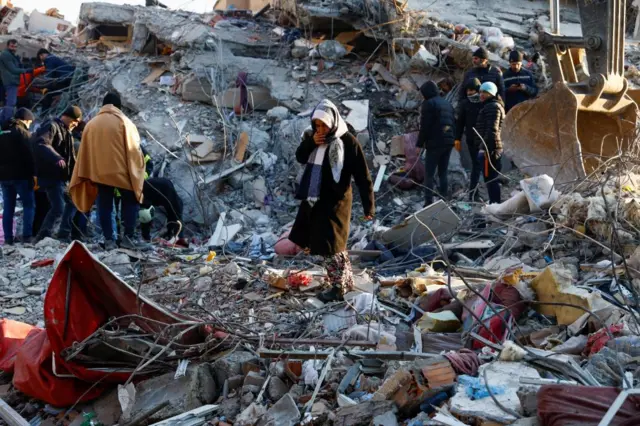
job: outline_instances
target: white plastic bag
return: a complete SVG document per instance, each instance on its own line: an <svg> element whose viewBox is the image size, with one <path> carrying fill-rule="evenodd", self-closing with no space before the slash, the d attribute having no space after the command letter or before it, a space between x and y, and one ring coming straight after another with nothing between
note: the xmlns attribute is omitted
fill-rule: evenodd
<svg viewBox="0 0 640 426"><path fill-rule="evenodd" d="M560 195L558 191L554 189L554 179L545 174L538 176L521 180L520 184L527 199L530 211L533 212L538 212L542 210L547 209L557 201Z"/></svg>

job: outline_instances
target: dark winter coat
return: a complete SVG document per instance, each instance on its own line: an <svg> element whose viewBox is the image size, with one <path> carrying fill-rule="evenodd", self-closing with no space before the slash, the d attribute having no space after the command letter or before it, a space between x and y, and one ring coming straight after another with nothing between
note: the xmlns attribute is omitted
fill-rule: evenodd
<svg viewBox="0 0 640 426"><path fill-rule="evenodd" d="M20 121L12 120L7 128L0 132L0 151L2 154L0 157L0 180L32 180L35 175L35 169L33 155L30 144L30 133L26 126Z"/></svg>
<svg viewBox="0 0 640 426"><path fill-rule="evenodd" d="M480 67L476 68L475 67L466 73L462 86L464 89L471 80L477 78L481 83L492 82L498 87L498 93L502 99L504 99L505 91L505 85L502 72L500 68L490 65L484 69ZM459 95L459 99L462 100L466 97L466 90L460 90Z"/></svg>
<svg viewBox="0 0 640 426"><path fill-rule="evenodd" d="M505 96L505 111L507 112L516 105L525 101L536 97L538 93L538 89L535 83L533 75L529 70L521 69L517 74L510 69L504 72L504 81L506 93ZM525 91L519 90L509 91L509 88L514 85L520 85L525 84Z"/></svg>
<svg viewBox="0 0 640 426"><path fill-rule="evenodd" d="M20 86L20 74L33 72L33 69L29 69L23 68L19 57L13 53L9 49L5 49L0 55L0 77L4 86Z"/></svg>
<svg viewBox="0 0 640 426"><path fill-rule="evenodd" d="M427 82L421 87L421 91L425 99L422 105L420 123L420 128L417 147L421 148L432 149L454 146L455 114L452 105L446 100L439 96L439 91L437 85L433 82Z"/></svg>
<svg viewBox="0 0 640 426"><path fill-rule="evenodd" d="M476 126L479 113L483 105L481 102L471 102L467 97L459 104L458 111L458 116L455 128L456 132L455 140L462 140L463 135L466 135L466 140L468 145L474 143L476 136L473 128Z"/></svg>
<svg viewBox="0 0 640 426"><path fill-rule="evenodd" d="M36 176L42 179L61 180L65 182L70 181L75 163L74 139L71 133L63 122L58 118L47 121L43 123L33 136L33 147L36 169ZM66 162L65 168L61 168L57 163L62 159Z"/></svg>
<svg viewBox="0 0 640 426"><path fill-rule="evenodd" d="M488 149L489 154L497 150L502 150L501 131L505 116L504 102L499 97L492 97L483 103L478 118L476 126L476 131L482 136L481 140L476 134L475 143L481 149Z"/></svg>
<svg viewBox="0 0 640 426"><path fill-rule="evenodd" d="M302 201L293 227L289 236L290 240L302 248L309 248L312 255L331 256L346 250L350 227L352 203L352 190L351 183L352 177L359 191L363 206L365 216L373 216L375 211L373 185L363 151L359 143L353 135L347 133L340 138L344 144L344 164L340 180L337 184L333 178L328 154L325 156L322 168L322 180L319 200L312 206L306 201ZM316 147L312 131L306 131L302 141L296 152L296 158L299 163L306 164L310 155Z"/></svg>
<svg viewBox="0 0 640 426"><path fill-rule="evenodd" d="M47 73L46 72L46 77L52 79L68 79L72 78L75 71L75 67L69 64L60 58L54 55L49 54L44 61Z"/></svg>
<svg viewBox="0 0 640 426"><path fill-rule="evenodd" d="M142 206L147 209L151 206L163 208L169 222L182 221L183 203L176 190L173 184L169 179L163 178L150 178L144 181L143 192L143 201Z"/></svg>

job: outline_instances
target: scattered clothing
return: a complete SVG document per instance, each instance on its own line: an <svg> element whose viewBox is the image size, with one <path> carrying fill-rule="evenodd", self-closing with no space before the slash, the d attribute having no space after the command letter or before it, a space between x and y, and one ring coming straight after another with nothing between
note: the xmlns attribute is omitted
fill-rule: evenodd
<svg viewBox="0 0 640 426"><path fill-rule="evenodd" d="M535 83L533 73L523 68L517 73L509 69L504 74L504 82L506 89L505 98L505 111L507 112L515 106L521 103L536 97L538 93L538 89ZM520 89L521 85L524 85L524 89Z"/></svg>
<svg viewBox="0 0 640 426"><path fill-rule="evenodd" d="M412 189L417 184L423 183L425 179L425 164L421 160L417 150L417 145L419 132L414 132L403 135L404 146L405 162L404 171L395 173L388 178L389 184L404 190Z"/></svg>
<svg viewBox="0 0 640 426"><path fill-rule="evenodd" d="M144 159L140 146L140 139L136 126L119 109L112 105L104 105L96 117L89 121L84 130L76 167L73 172L70 188L72 199L80 211L88 213L98 196L98 185L125 190L133 192L138 203L142 202L145 171Z"/></svg>
<svg viewBox="0 0 640 426"><path fill-rule="evenodd" d="M332 288L339 290L340 294L342 297L348 292L353 290L354 284L352 268L348 253L344 251L331 256L325 257L324 267L325 265L327 272L328 280Z"/></svg>

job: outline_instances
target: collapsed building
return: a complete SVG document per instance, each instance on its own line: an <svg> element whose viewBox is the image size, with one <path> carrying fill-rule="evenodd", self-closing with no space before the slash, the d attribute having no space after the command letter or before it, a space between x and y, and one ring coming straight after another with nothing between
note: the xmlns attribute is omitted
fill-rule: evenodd
<svg viewBox="0 0 640 426"><path fill-rule="evenodd" d="M506 202L494 206L467 202L467 173L460 154L453 153L451 170L452 197L425 208L412 134L418 129L419 87L429 80L437 81L449 101L456 102L460 81L477 46L488 46L493 64L506 68L510 49L525 51L525 62L546 94L554 82L539 42L541 32L551 30L552 17L546 1L448 2L384 0L327 2L282 0L270 2L229 0L217 5L237 7L203 14L161 8L83 3L77 27L45 33L19 29L4 37L18 38L25 61L43 46L77 65L72 87L53 108L59 113L67 104L79 104L89 119L96 114L106 91L117 91L155 161L153 175L171 178L185 203L185 223L192 248L183 250L161 240L150 254L119 250L106 252L92 239L67 246L55 240L3 248L0 260L0 321L1 417L17 423L160 424L266 425L271 424L418 425L503 424L631 424L637 417L638 352L639 164L632 151L605 162L608 166L568 187L558 188L555 176L504 167ZM293 188L301 168L294 155L314 105L324 97L333 100L361 142L375 183L378 217L373 225L360 221L361 208L356 201L348 246L355 270L355 289L340 303L324 304L314 296L327 274L314 258L279 252L298 207ZM559 10L564 35L581 36L580 19L573 2ZM633 87L635 63L640 63L637 47L627 43L625 74Z"/></svg>

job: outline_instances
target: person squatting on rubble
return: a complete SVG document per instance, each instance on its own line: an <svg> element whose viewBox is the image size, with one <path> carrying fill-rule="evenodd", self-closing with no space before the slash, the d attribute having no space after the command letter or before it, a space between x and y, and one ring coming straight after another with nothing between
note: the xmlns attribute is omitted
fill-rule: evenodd
<svg viewBox="0 0 640 426"><path fill-rule="evenodd" d="M108 93L103 100L103 106L95 118L88 122L83 132L77 164L71 181L70 192L74 203L81 212L88 213L97 199L98 216L105 241L105 248L108 250L116 248L112 219L115 192L116 188L122 197L122 219L124 226L124 235L121 241L121 248L142 249L148 247L136 240L135 233L138 216L139 204L143 198L143 186L145 174L145 167L138 130L131 120L121 111L121 99L116 93Z"/></svg>
<svg viewBox="0 0 640 426"><path fill-rule="evenodd" d="M349 131L346 123L333 103L325 99L318 104L312 113L311 126L303 133L301 143L296 152L296 158L299 163L306 165L295 197L302 201L289 237L291 241L314 255L324 256L331 289L318 295L322 301L327 302L339 299L353 287L353 278L347 247L351 219L352 199L351 179L354 179L361 197L366 220L371 220L375 211L373 185L362 148L356 139Z"/></svg>
<svg viewBox="0 0 640 426"><path fill-rule="evenodd" d="M535 83L533 74L529 71L522 68L523 55L517 51L511 51L509 56L510 68L504 74L504 83L506 88L505 109L507 113L516 105L528 100L536 97L538 93L538 89Z"/></svg>
<svg viewBox="0 0 640 426"><path fill-rule="evenodd" d="M478 119L476 125L476 143L483 155L484 167L483 174L489 197L489 204L501 203L500 174L503 149L501 138L501 131L506 113L505 113L503 100L498 93L498 90L494 83L486 82L480 86L480 96L482 103L482 107L478 115Z"/></svg>
<svg viewBox="0 0 640 426"><path fill-rule="evenodd" d="M54 118L46 121L38 128L33 137L33 146L36 168L37 184L41 191L46 192L50 207L41 225L36 239L40 240L51 236L57 220L61 219L56 238L63 241L70 240L72 228L71 222L76 212L76 208L68 196L68 184L71 178L76 161L72 132L82 119L82 110L76 106L69 106L59 118Z"/></svg>
<svg viewBox="0 0 640 426"><path fill-rule="evenodd" d="M162 238L169 240L175 237L179 237L178 245L189 246L183 237L184 233L182 217L183 211L183 202L179 196L173 184L170 180L165 178L152 177L145 180L143 190L143 199L142 208L139 214L142 237L147 241L151 240L151 225L153 217L153 208L160 207L164 209L167 220L167 229Z"/></svg>
<svg viewBox="0 0 640 426"><path fill-rule="evenodd" d="M486 49L481 47L476 50L473 54L472 60L473 62L473 68L467 72L462 83L462 87L466 87L467 83L472 80L477 78L481 83L488 82L494 83L498 89L498 93L502 99L504 99L505 93L505 86L502 72L499 67L495 67L489 63L489 53ZM464 100L466 94L464 90L461 90L459 94L459 100Z"/></svg>
<svg viewBox="0 0 640 426"><path fill-rule="evenodd" d="M37 57L40 62L43 63L46 69L46 77L50 82L47 92L42 102L42 107L43 111L48 111L50 108L54 98L61 91L68 88L70 85L75 71L75 67L69 64L60 58L52 54L46 49L42 48L37 53Z"/></svg>
<svg viewBox="0 0 640 426"><path fill-rule="evenodd" d="M454 137L455 115L452 105L446 100L439 96L439 89L435 82L429 80L420 89L424 99L421 110L420 125L417 147L425 149L425 206L432 204L434 195L438 195L444 198L448 195L448 169L451 152L454 146ZM434 191L434 180L436 172L438 172L439 186L439 194Z"/></svg>
<svg viewBox="0 0 640 426"><path fill-rule="evenodd" d="M6 49L0 55L0 77L4 86L5 96L5 106L0 114L0 123L4 123L8 121L13 117L15 108L17 103L18 91L18 87L20 86L21 74L26 73L32 73L34 69L26 69L22 67L21 60L16 54L18 43L16 39L12 39L7 42Z"/></svg>
<svg viewBox="0 0 640 426"><path fill-rule="evenodd" d="M476 126L478 115L482 106L479 93L481 82L477 79L473 79L468 82L465 87L466 98L458 104L458 116L455 128L456 133L455 142L456 149L460 151L462 145L461 141L464 134L472 165L470 176L469 197L470 201L479 201L479 195L477 189L478 184L482 170L482 166L478 156L480 148L476 143L476 137L474 129Z"/></svg>
<svg viewBox="0 0 640 426"><path fill-rule="evenodd" d="M17 111L15 116L0 133L0 150L3 154L0 158L0 181L3 198L3 212L2 223L4 234L5 244L14 244L13 225L17 196L19 195L23 206L22 243L30 243L32 236L32 228L35 211L34 182L35 176L35 166L31 149L29 128L34 120L34 116L30 110L22 108Z"/></svg>

